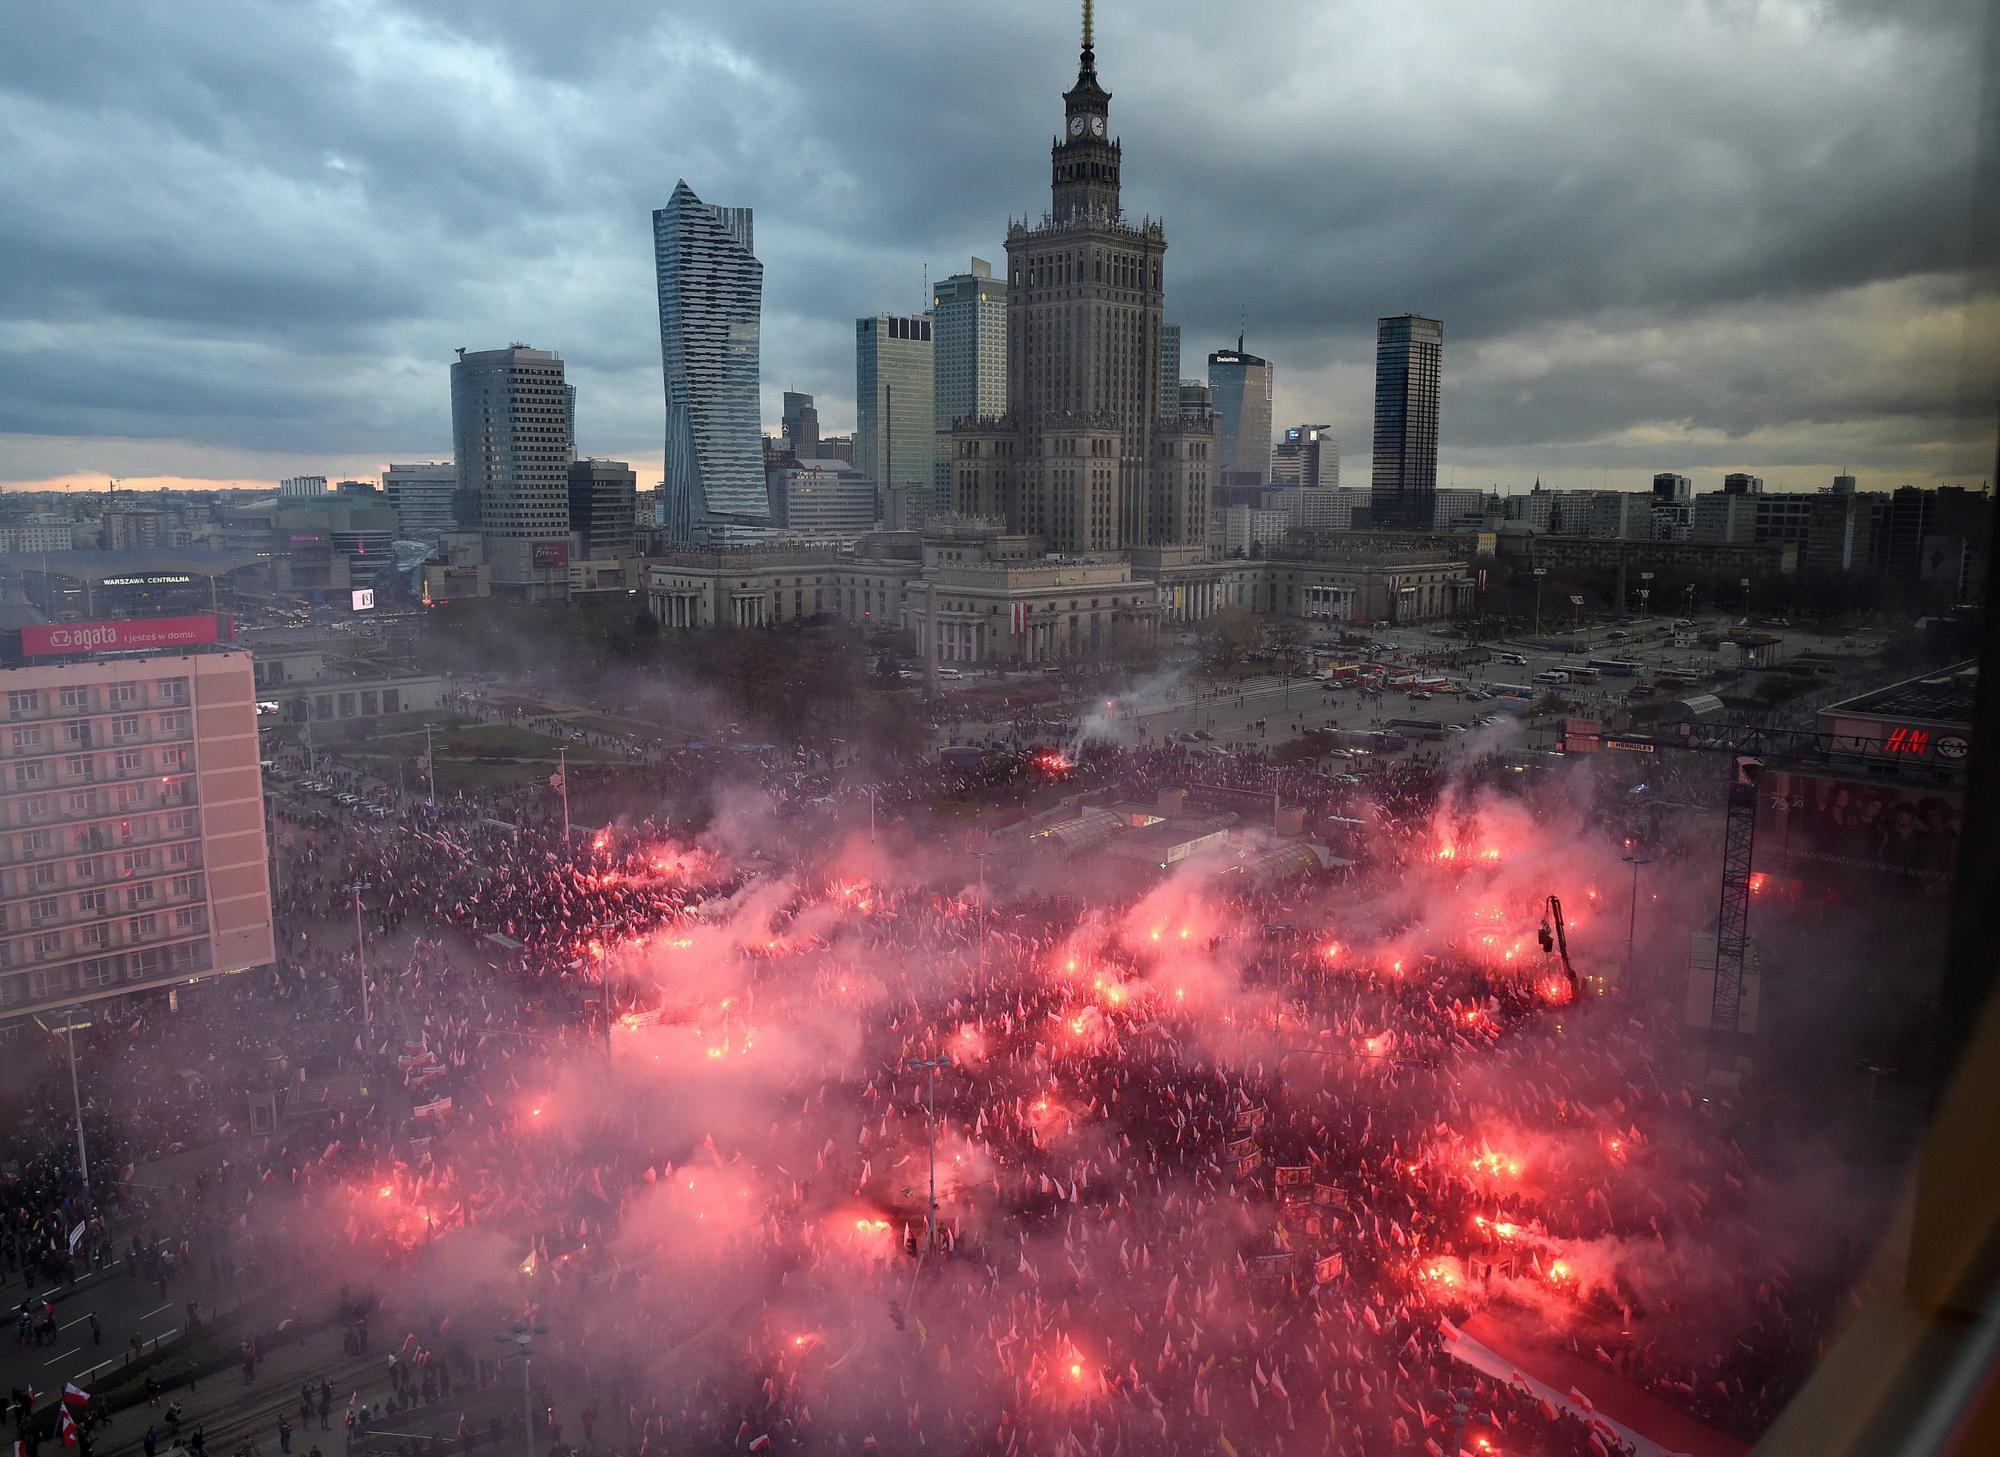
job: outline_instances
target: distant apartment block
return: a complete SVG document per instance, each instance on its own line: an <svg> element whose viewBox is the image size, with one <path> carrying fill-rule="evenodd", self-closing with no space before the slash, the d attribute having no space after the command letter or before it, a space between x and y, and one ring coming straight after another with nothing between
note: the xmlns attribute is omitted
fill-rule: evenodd
<svg viewBox="0 0 2000 1457"><path fill-rule="evenodd" d="M0 1020L267 965L274 957L252 658L246 651L194 651L94 659L79 656L0 669Z"/></svg>

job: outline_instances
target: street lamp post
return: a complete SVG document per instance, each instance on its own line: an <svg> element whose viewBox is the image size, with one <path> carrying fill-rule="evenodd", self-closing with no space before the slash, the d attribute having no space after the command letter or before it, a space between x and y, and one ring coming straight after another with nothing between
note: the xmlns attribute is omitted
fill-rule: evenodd
<svg viewBox="0 0 2000 1457"><path fill-rule="evenodd" d="M609 940L605 933L617 928L616 919L607 917L590 923L587 929L597 934L600 943L599 964L607 1062L612 1058L614 1011Z"/></svg>
<svg viewBox="0 0 2000 1457"><path fill-rule="evenodd" d="M936 1179L935 1079L938 1070L953 1066L948 1058L940 1056L935 1058L911 1060L906 1066L913 1070L924 1070L927 1075L927 1118L929 1174L925 1245L925 1254L935 1250L938 1205Z"/></svg>
<svg viewBox="0 0 2000 1457"><path fill-rule="evenodd" d="M1652 863L1650 857L1642 856L1635 850L1620 857L1632 867L1632 881L1630 911L1628 922L1628 939L1625 963L1625 974L1627 981L1631 980L1633 972L1638 892L1639 870L1641 866Z"/></svg>
<svg viewBox="0 0 2000 1457"><path fill-rule="evenodd" d="M1649 614L1650 584L1655 574L1650 571L1643 571L1639 574L1642 585L1639 591L1642 617Z"/></svg>
<svg viewBox="0 0 2000 1457"><path fill-rule="evenodd" d="M986 911L986 861L992 852L983 850L970 852L979 865L979 890L978 965L981 982L983 986L985 969L987 916Z"/></svg>
<svg viewBox="0 0 2000 1457"><path fill-rule="evenodd" d="M81 1114L80 1089L74 1042L75 1031L92 1025L90 1020L77 1021L80 1006L72 1005L64 1009L64 1023L58 1028L37 1021L45 1030L64 1033L66 1042L73 1103L74 1127L83 1193L83 1213L85 1221L89 1218L92 1202L86 1141Z"/></svg>
<svg viewBox="0 0 2000 1457"><path fill-rule="evenodd" d="M517 1322L512 1332L497 1334L493 1338L498 1343L515 1345L519 1351L523 1362L524 1417L526 1424L524 1432L524 1450L527 1457L537 1457L534 1429L533 1393L531 1373L534 1336L547 1332L547 1326L529 1327Z"/></svg>
<svg viewBox="0 0 2000 1457"><path fill-rule="evenodd" d="M1547 574L1547 568L1536 567L1532 569L1535 582L1535 612L1534 635L1539 640L1541 619L1541 603L1543 580Z"/></svg>
<svg viewBox="0 0 2000 1457"><path fill-rule="evenodd" d="M361 1000L364 1029L371 1025L372 1021L365 960L361 897L362 891L371 887L369 883L358 879L340 888L352 893L355 918L356 948L356 964L361 986Z"/></svg>

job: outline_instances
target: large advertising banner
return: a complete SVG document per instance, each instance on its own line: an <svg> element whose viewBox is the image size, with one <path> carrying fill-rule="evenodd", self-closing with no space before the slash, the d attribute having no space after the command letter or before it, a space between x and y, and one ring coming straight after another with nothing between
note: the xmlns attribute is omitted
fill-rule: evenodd
<svg viewBox="0 0 2000 1457"><path fill-rule="evenodd" d="M181 617L119 620L26 626L22 628L23 651L26 656L74 655L141 650L153 650L215 644L219 640L218 619L214 614Z"/></svg>
<svg viewBox="0 0 2000 1457"><path fill-rule="evenodd" d="M1954 870L1962 821L1962 795L1951 790L1845 778L1826 774L1770 771L1760 777L1753 860L1755 870L1798 880L1808 896L1825 891L1854 895L1895 889L1946 893Z"/></svg>
<svg viewBox="0 0 2000 1457"><path fill-rule="evenodd" d="M569 566L569 543L565 540L536 542L531 545L531 561L535 570L563 570Z"/></svg>

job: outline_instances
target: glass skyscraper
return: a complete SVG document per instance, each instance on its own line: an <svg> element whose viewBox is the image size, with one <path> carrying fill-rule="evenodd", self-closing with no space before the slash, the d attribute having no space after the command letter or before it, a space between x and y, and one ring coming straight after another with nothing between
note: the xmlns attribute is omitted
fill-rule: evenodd
<svg viewBox="0 0 2000 1457"><path fill-rule="evenodd" d="M895 487L918 487L927 499L934 488L937 441L934 405L934 345L931 315L882 315L856 320L856 398L855 465L877 486L885 510Z"/></svg>
<svg viewBox="0 0 2000 1457"><path fill-rule="evenodd" d="M957 421L997 418L1006 411L1006 283L992 276L991 264L974 256L968 272L939 280L933 287L934 424L938 434L933 509L942 512L952 507L950 430Z"/></svg>
<svg viewBox="0 0 2000 1457"><path fill-rule="evenodd" d="M1180 414L1180 378L1182 347L1182 329L1178 323L1164 323L1161 329L1160 394L1159 414L1162 419L1178 419Z"/></svg>
<svg viewBox="0 0 2000 1457"><path fill-rule="evenodd" d="M665 444L667 533L676 542L725 540L730 526L770 527L771 516L761 451L760 394L761 264L754 255L752 209L706 205L683 180L678 182L667 206L654 212L657 281L667 414Z"/></svg>
<svg viewBox="0 0 2000 1457"><path fill-rule="evenodd" d="M1244 353L1242 335L1236 349L1211 352L1208 361L1209 383L1218 425L1219 482L1224 485L1258 486L1269 483L1272 445L1272 367L1267 360Z"/></svg>
<svg viewBox="0 0 2000 1457"><path fill-rule="evenodd" d="M1442 322L1413 314L1378 319L1377 370L1371 474L1371 519L1373 526L1427 531L1432 526L1437 478L1438 429L1442 339Z"/></svg>

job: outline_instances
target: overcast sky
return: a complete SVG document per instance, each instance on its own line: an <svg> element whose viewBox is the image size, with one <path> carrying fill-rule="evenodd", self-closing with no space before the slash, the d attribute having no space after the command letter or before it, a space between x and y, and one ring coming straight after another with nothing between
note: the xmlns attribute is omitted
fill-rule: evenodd
<svg viewBox="0 0 2000 1457"><path fill-rule="evenodd" d="M709 202L752 206L762 262L764 415L774 431L783 388L814 392L826 430L852 424L854 317L922 306L924 281L1001 252L1007 218L1046 209L1049 145L1077 62L1076 5L762 0L290 0L286 3L11 0L0 27L0 484L375 475L384 461L448 457L452 350L524 342L562 352L579 393L578 447L659 476L664 412L649 218L682 176ZM1445 320L1440 483L1639 486L1658 468L1689 472L1703 489L1734 468L1803 490L1850 466L1870 488L1992 474L2000 290L1969 266L1993 205L1988 7L1980 0L1853 0L1849 3L1508 0L1356 5L1323 0L1103 0L1097 18L1099 70L1123 144L1125 210L1166 218L1168 317L1183 323L1188 376L1245 321L1248 347L1277 364L1277 423L1331 423L1342 439L1346 484L1366 484L1375 317L1412 310Z"/></svg>

